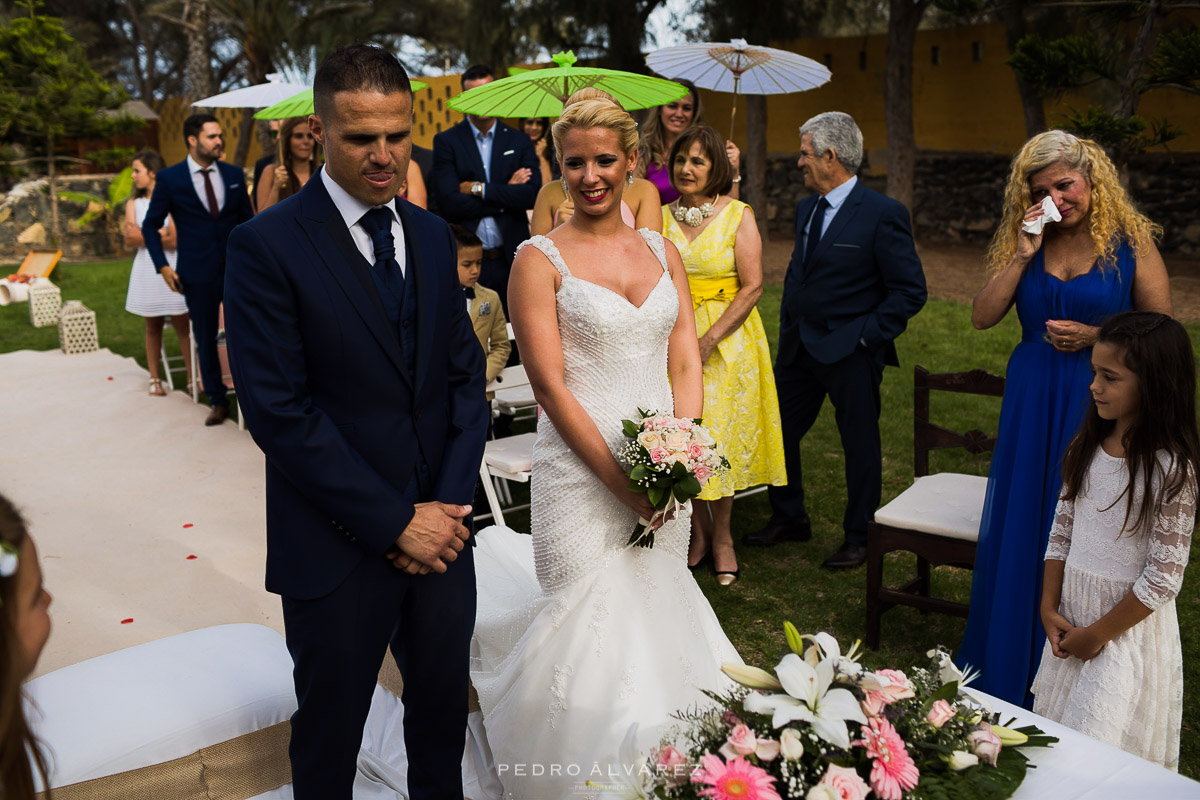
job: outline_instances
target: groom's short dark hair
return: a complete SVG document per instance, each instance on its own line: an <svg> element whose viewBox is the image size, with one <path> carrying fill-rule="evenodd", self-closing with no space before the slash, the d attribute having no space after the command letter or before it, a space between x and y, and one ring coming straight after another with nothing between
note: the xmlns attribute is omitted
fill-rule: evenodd
<svg viewBox="0 0 1200 800"><path fill-rule="evenodd" d="M324 117L332 111L333 96L338 92L375 90L387 94L398 92L411 93L411 84L408 75L399 61L392 53L378 46L366 44L354 44L336 50L323 60L316 73L313 86L314 110L317 116Z"/></svg>

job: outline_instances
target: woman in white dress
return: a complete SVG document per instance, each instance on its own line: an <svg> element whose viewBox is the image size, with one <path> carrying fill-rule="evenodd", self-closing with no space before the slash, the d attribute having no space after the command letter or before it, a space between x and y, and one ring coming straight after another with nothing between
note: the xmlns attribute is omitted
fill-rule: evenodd
<svg viewBox="0 0 1200 800"><path fill-rule="evenodd" d="M186 356L190 349L189 318L184 296L171 290L155 269L142 237L141 228L154 189L156 173L165 166L162 156L152 150L143 150L134 157L131 164L134 195L126 204L124 232L125 247L137 247L132 266L125 308L128 312L145 317L145 340L147 367L150 374L149 395L165 397L166 393L160 375L160 356L165 318L169 316L188 366L188 384L192 381L190 364ZM169 264L173 269L176 263L175 228L169 216L161 233Z"/></svg>
<svg viewBox="0 0 1200 800"><path fill-rule="evenodd" d="M472 673L497 771L508 798L557 800L601 795L628 731L637 723L636 747L644 753L666 732L676 711L705 702L702 689L721 690L730 685L720 672L720 663L740 660L685 565L691 526L688 512L660 526L652 549L626 545L639 516L649 518L653 511L645 495L632 492L615 454L625 442L621 424L644 408L691 418L703 416L702 375L687 278L677 250L658 233L630 228L621 220L621 194L636 170L637 128L630 116L610 101L586 100L569 105L553 128L555 146L576 212L568 223L519 247L510 282L511 318L535 395L542 408L532 465L532 537L494 526L478 533L476 559L479 594Z"/></svg>

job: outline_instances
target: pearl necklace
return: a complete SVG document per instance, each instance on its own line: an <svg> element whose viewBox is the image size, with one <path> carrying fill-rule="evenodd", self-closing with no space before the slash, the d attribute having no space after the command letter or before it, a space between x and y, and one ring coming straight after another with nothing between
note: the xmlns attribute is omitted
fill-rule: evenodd
<svg viewBox="0 0 1200 800"><path fill-rule="evenodd" d="M695 206L683 207L680 200L676 200L673 215L676 220L692 227L696 227L702 224L703 220L712 215L714 208L720 197L719 193L712 201L697 207Z"/></svg>

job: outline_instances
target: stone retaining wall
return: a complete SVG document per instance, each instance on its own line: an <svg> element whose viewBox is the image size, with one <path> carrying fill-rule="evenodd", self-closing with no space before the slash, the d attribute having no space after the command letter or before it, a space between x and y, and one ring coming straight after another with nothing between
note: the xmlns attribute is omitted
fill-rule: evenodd
<svg viewBox="0 0 1200 800"><path fill-rule="evenodd" d="M19 263L32 247L51 247L51 207L45 179L17 185L8 195L0 195L0 263ZM119 240L108 230L103 213L82 229L74 224L89 208L88 204L65 200L59 195L59 215L62 238L59 244L65 260L81 260L118 257ZM65 176L56 181L59 191L80 192L106 198L112 175ZM118 222L124 222L124 204L113 211Z"/></svg>
<svg viewBox="0 0 1200 800"><path fill-rule="evenodd" d="M923 241L987 244L998 224L1010 158L991 154L946 152L925 152L918 154L913 215L916 236ZM1128 169L1130 193L1141 210L1165 229L1160 247L1163 252L1187 256L1200 256L1200 155L1145 154L1132 160ZM768 160L767 215L773 236L793 237L795 204L809 194L796 163L799 153L774 156ZM867 186L883 193L886 179L868 174L862 177Z"/></svg>

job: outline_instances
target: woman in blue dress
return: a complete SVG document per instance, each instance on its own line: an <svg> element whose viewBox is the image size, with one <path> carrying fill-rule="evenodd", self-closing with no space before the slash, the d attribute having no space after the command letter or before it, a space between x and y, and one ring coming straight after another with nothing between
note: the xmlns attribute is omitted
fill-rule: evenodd
<svg viewBox="0 0 1200 800"><path fill-rule="evenodd" d="M1115 167L1097 143L1060 131L1048 131L1031 138L1014 158L1005 194L1003 217L986 257L990 279L974 300L972 322L978 330L995 326L1015 303L1023 334L1009 361L997 445L993 455L982 518L967 627L956 660L983 672L974 686L1010 702L1031 707L1030 687L1045 642L1039 614L1044 553L1061 482L1061 457L1090 400L1090 352L1100 326L1110 315L1133 308L1172 314L1167 272L1154 243L1162 229L1138 212L1120 184ZM1048 196L1063 217L1036 236L1022 228L1022 223L1039 219Z"/></svg>

